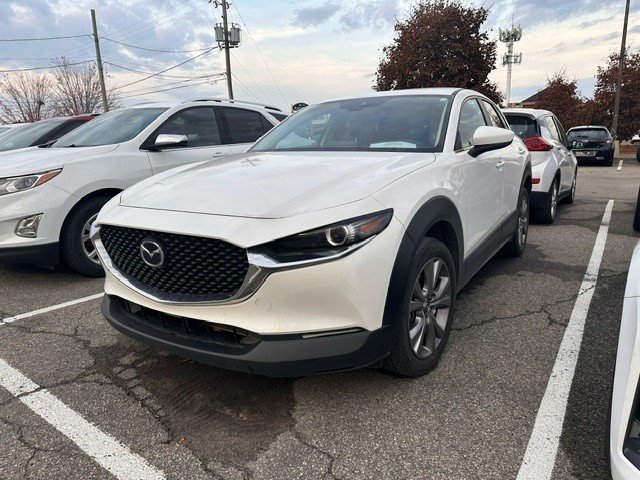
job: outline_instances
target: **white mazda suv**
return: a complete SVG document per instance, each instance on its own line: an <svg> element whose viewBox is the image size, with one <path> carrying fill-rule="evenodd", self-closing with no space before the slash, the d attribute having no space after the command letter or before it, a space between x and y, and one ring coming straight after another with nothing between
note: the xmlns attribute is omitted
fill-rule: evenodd
<svg viewBox="0 0 640 480"><path fill-rule="evenodd" d="M58 264L61 260L78 272L86 275L101 276L103 271L89 237L90 227L100 209L110 198L139 181L171 168L246 151L254 141L286 116L277 108L231 100L207 99L178 103L142 104L109 112L79 127L61 138L48 148L35 147L0 153L0 263L31 263L48 266Z"/></svg>
<svg viewBox="0 0 640 480"><path fill-rule="evenodd" d="M114 327L129 336L175 353L220 367L277 376L300 375L382 364L400 375L419 376L434 368L444 349L452 326L457 291L503 246L513 255L522 255L527 241L531 179L530 154L493 103L475 91L448 88L393 91L322 103L302 109L263 137L247 153L222 160L183 167L149 178L112 199L100 212L91 234L106 272L103 314Z"/></svg>
<svg viewBox="0 0 640 480"><path fill-rule="evenodd" d="M524 142L531 154L532 168L532 182L531 203L532 217L539 222L551 224L555 221L559 202L573 203L576 193L578 164L575 156L570 149L570 145L563 127L555 115L547 110L517 108L502 110L512 129Z"/></svg>

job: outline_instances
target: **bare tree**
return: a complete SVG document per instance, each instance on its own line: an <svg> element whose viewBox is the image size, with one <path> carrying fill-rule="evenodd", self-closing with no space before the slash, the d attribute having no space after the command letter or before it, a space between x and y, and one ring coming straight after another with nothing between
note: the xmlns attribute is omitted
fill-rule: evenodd
<svg viewBox="0 0 640 480"><path fill-rule="evenodd" d="M50 98L51 81L47 75L41 75L27 72L12 75L6 77L0 81L0 123L10 123L33 122L41 119L47 116Z"/></svg>
<svg viewBox="0 0 640 480"><path fill-rule="evenodd" d="M64 57L54 59L52 73L53 78L52 97L53 109L56 115L76 115L102 111L102 105L100 88L97 69L94 63L86 63L78 65L73 65ZM114 93L108 93L107 100L110 108L117 107L118 101Z"/></svg>

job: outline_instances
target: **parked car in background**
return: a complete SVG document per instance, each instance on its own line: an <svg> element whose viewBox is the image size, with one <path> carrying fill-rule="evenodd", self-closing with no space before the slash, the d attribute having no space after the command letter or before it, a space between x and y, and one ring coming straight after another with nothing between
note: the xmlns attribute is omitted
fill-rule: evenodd
<svg viewBox="0 0 640 480"><path fill-rule="evenodd" d="M527 109L502 109L512 130L524 141L526 148L531 152L532 174L532 186L531 199L532 213L535 219L543 223L553 223L556 217L558 203L563 200L567 203L573 203L576 194L577 174L577 161L574 155L569 149L569 143L563 127L555 115L551 112L545 110Z"/></svg>
<svg viewBox="0 0 640 480"><path fill-rule="evenodd" d="M578 160L595 160L603 163L609 166L613 165L615 153L615 147L614 142L616 138L616 133L604 126L581 126L570 128L567 133L570 147Z"/></svg>
<svg viewBox="0 0 640 480"><path fill-rule="evenodd" d="M633 252L628 273L623 305L614 377L610 424L609 448L613 480L635 480L640 479L640 339L640 325L640 241Z"/></svg>
<svg viewBox="0 0 640 480"><path fill-rule="evenodd" d="M96 117L92 115L78 115L80 116L62 117L51 118L28 124L11 130L4 135L0 136L0 152L47 144L54 141L87 122L92 120Z"/></svg>
<svg viewBox="0 0 640 480"><path fill-rule="evenodd" d="M640 144L640 132L635 134L634 134L631 140L631 143L634 144Z"/></svg>
<svg viewBox="0 0 640 480"><path fill-rule="evenodd" d="M91 234L106 271L103 311L110 324L125 334L182 355L225 368L279 376L300 375L365 366L382 360L387 369L406 376L419 376L434 368L443 352L452 326L457 292L502 246L513 256L522 255L527 242L531 180L530 156L521 140L515 137L496 105L475 91L446 88L390 91L304 107L256 143L249 152L218 163L185 166L145 180L112 199L101 211Z"/></svg>
<svg viewBox="0 0 640 480"><path fill-rule="evenodd" d="M225 100L199 100L181 103L145 104L109 112L67 134L48 148L32 148L0 156L0 260L55 265L61 260L79 273L98 277L103 271L89 237L90 227L101 207L113 196L142 179L171 168L215 159L227 155L246 151L253 142L279 122L274 115L282 113L276 108Z"/></svg>

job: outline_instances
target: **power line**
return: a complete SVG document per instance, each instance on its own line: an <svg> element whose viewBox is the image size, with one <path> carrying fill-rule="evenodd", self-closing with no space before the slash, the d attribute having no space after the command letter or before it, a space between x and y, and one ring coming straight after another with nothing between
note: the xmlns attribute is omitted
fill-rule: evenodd
<svg viewBox="0 0 640 480"><path fill-rule="evenodd" d="M22 68L18 69L0 70L0 74L7 73L19 72L39 70L49 70L57 68L56 66L50 66L46 67L42 67ZM89 63L93 63L93 60L88 60L84 61L66 64L66 66L72 66Z"/></svg>
<svg viewBox="0 0 640 480"><path fill-rule="evenodd" d="M129 44L122 42L106 37L100 37L101 39L131 48L147 51L153 52L168 53L188 53L201 52L205 50L205 48L189 50L169 50L153 49Z"/></svg>
<svg viewBox="0 0 640 480"><path fill-rule="evenodd" d="M187 63L205 55L215 49L212 47L204 52L197 55L177 64L155 73L151 74L144 78L129 83L122 86L116 87L116 89L121 89L147 80L154 77L161 75L166 72L179 67Z"/></svg>
<svg viewBox="0 0 640 480"><path fill-rule="evenodd" d="M129 71L135 73L143 75L152 75L169 78L176 79L190 79L194 76L178 75L167 75L159 74L152 72L138 70L117 64L112 62L104 61L104 63L115 67ZM119 88L124 88L123 86Z"/></svg>
<svg viewBox="0 0 640 480"><path fill-rule="evenodd" d="M258 53L261 58L271 77L281 97L285 103L286 106L288 103L277 81L265 59L261 52L248 27L244 19L241 14L237 5L237 0L236 0L233 5L238 15Z"/></svg>
<svg viewBox="0 0 640 480"><path fill-rule="evenodd" d="M129 95L122 96L121 98L128 98L146 95L156 93L164 92L179 89L196 86L207 84L214 82L221 81L222 79L216 80L208 80L189 84L180 86L155 90L137 94Z"/></svg>
<svg viewBox="0 0 640 480"><path fill-rule="evenodd" d="M66 39L86 37L91 37L91 34L80 34L82 35L62 36L47 37L29 38L24 38L4 39L0 39L0 42L17 42L38 41L57 40L62 39Z"/></svg>
<svg viewBox="0 0 640 480"><path fill-rule="evenodd" d="M198 80L207 79L218 76L223 76L224 74L220 73L218 74L206 75L195 77L189 79L181 80L164 84L158 85L158 87L168 87L173 85L177 85ZM143 87L141 88L132 90L120 93L127 94L143 92L155 87ZM214 80L217 81L219 80Z"/></svg>
<svg viewBox="0 0 640 480"><path fill-rule="evenodd" d="M236 75L232 73L232 76L235 80L248 95L255 101L259 103L260 103L259 99L253 95L251 91L244 85Z"/></svg>
<svg viewBox="0 0 640 480"><path fill-rule="evenodd" d="M249 78L258 89L263 96L267 101L269 103L273 103L270 98L266 94L259 85L253 78L251 74L249 72L239 60L233 53L231 53L235 61L242 69L248 76Z"/></svg>

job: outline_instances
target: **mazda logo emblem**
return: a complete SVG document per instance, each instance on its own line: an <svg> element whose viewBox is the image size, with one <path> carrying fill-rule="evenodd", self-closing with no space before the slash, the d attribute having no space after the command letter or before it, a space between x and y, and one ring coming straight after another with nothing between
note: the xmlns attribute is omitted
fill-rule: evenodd
<svg viewBox="0 0 640 480"><path fill-rule="evenodd" d="M163 250L160 244L156 241L152 239L144 239L140 245L140 254L142 259L144 263L150 267L155 268L160 268L164 265L165 259L165 255Z"/></svg>

